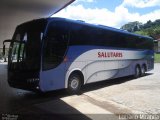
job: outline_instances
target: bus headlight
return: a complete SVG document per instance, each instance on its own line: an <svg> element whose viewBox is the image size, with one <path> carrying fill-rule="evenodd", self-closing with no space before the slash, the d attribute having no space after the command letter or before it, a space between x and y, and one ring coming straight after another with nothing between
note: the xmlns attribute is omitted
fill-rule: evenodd
<svg viewBox="0 0 160 120"><path fill-rule="evenodd" d="M36 89L39 90L39 86L37 86Z"/></svg>

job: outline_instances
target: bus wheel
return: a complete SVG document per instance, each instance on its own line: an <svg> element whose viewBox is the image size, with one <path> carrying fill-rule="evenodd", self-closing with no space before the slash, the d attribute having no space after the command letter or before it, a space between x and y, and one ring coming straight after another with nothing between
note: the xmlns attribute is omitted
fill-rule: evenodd
<svg viewBox="0 0 160 120"><path fill-rule="evenodd" d="M141 70L141 76L144 76L146 71L146 69L145 65L142 65Z"/></svg>
<svg viewBox="0 0 160 120"><path fill-rule="evenodd" d="M135 68L134 78L137 78L141 76L141 71L139 66L137 65Z"/></svg>
<svg viewBox="0 0 160 120"><path fill-rule="evenodd" d="M68 82L68 88L67 89L68 93L73 94L78 94L80 91L82 85L82 81L80 75L79 75L75 73L74 73L70 75Z"/></svg>

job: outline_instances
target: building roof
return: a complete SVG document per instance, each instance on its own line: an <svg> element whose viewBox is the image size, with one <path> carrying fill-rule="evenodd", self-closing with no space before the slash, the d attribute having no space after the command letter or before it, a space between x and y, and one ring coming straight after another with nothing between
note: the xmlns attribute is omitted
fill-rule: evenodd
<svg viewBox="0 0 160 120"><path fill-rule="evenodd" d="M2 46L2 41L6 39L10 39L12 36L17 25L21 23L25 22L29 20L45 17L49 17L55 13L59 11L70 4L76 0L1 0L0 3L0 49Z"/></svg>

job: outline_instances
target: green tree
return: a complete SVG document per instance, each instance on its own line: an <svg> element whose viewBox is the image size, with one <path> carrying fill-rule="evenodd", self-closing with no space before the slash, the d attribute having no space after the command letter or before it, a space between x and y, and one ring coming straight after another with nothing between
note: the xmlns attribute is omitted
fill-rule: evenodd
<svg viewBox="0 0 160 120"><path fill-rule="evenodd" d="M133 22L130 22L122 26L121 29L126 30L130 32L134 32L140 30L143 24L137 21Z"/></svg>
<svg viewBox="0 0 160 120"><path fill-rule="evenodd" d="M132 32L146 36L152 36L152 37L156 36L160 34L160 19L157 20L156 19L153 23L151 20L147 21L147 23L143 24L139 22L135 21L137 22L131 22L122 26L121 29L128 30L126 31Z"/></svg>

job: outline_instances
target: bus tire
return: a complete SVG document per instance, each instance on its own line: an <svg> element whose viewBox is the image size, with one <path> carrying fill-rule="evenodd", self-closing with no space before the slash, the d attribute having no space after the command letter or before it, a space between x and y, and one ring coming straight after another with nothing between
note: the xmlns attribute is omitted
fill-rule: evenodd
<svg viewBox="0 0 160 120"><path fill-rule="evenodd" d="M141 69L137 64L135 68L134 78L137 78L141 76Z"/></svg>
<svg viewBox="0 0 160 120"><path fill-rule="evenodd" d="M141 70L141 76L144 76L146 71L146 66L144 65L142 65Z"/></svg>
<svg viewBox="0 0 160 120"><path fill-rule="evenodd" d="M76 73L72 73L69 78L68 81L68 86L67 90L69 94L78 94L80 91L82 84L82 80L80 75Z"/></svg>

